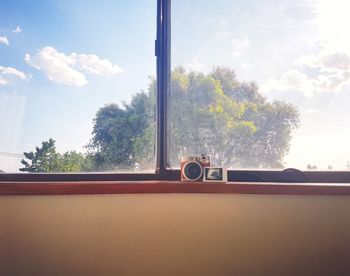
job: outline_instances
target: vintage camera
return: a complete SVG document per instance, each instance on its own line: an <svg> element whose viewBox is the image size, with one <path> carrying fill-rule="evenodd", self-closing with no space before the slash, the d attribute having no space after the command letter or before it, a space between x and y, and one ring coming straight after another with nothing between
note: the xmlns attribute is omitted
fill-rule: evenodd
<svg viewBox="0 0 350 276"><path fill-rule="evenodd" d="M206 167L210 167L210 156L208 155L203 154L199 156L185 156L181 158L181 181L203 181L203 175L205 166Z"/></svg>

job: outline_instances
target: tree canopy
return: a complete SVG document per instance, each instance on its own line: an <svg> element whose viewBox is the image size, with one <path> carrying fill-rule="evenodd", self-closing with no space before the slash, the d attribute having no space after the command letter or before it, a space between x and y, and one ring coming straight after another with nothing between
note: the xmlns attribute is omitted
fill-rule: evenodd
<svg viewBox="0 0 350 276"><path fill-rule="evenodd" d="M268 102L264 96L259 92L258 87L254 82L239 82L233 70L223 67L216 67L208 74L192 72L188 73L181 66L174 70L172 75L170 109L170 147L172 164L176 164L182 155L206 153L210 154L218 165L243 168L278 168L283 167L283 157L288 153L292 132L299 124L299 114L295 107L290 104L280 101Z"/></svg>
<svg viewBox="0 0 350 276"><path fill-rule="evenodd" d="M23 172L70 172L89 171L93 169L93 164L91 158L80 153L73 151L66 152L62 154L56 152L55 140L51 138L47 141L43 141L41 147L36 147L34 152L24 152L25 158L29 160L22 159L21 162L25 167L18 169Z"/></svg>
<svg viewBox="0 0 350 276"><path fill-rule="evenodd" d="M283 168L283 158L288 152L293 130L299 126L299 114L297 108L290 104L282 101L269 102L259 90L258 86L253 82L239 82L234 71L225 67L217 67L207 74L196 72L188 72L182 67L177 67L172 71L171 86L171 92L168 109L168 126L170 159L172 166L178 166L180 157L184 155L210 154L217 165L240 168ZM130 103L116 104L108 104L98 110L93 121L92 137L87 146L89 154L85 155L74 152L68 152L62 155L56 153L52 139L42 144L42 148L36 148L36 153L25 153L26 157L33 163L22 162L25 166L21 171L36 171L40 170L49 171L110 170L135 168L148 169L154 168L156 127L155 123L156 97L156 81L151 78L147 92L141 91L133 96Z"/></svg>

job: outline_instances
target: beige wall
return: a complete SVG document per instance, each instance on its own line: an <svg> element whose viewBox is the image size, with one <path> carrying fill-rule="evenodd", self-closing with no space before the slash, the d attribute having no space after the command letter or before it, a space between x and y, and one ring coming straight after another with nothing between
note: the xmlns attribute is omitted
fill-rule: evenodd
<svg viewBox="0 0 350 276"><path fill-rule="evenodd" d="M165 194L149 194L147 195L99 195L67 196L0 196L0 275L346 275L350 275L350 196L287 196L243 195Z"/></svg>

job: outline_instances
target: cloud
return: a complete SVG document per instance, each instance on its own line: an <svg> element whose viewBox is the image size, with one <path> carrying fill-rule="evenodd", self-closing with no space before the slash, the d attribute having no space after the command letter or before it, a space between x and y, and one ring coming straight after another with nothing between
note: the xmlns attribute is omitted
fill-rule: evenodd
<svg viewBox="0 0 350 276"><path fill-rule="evenodd" d="M315 94L326 93L337 93L350 83L350 37L348 34L348 27L350 23L350 19L348 12L350 6L350 2L345 0L336 0L332 1L322 0L314 0L312 5L314 10L313 15L312 24L318 28L314 35L318 38L314 40L313 49L319 49L314 52L301 56L295 60L288 70L295 70L304 75L304 81L301 90L305 95L311 96ZM265 85L268 89L273 90L280 89L283 84L285 84L283 77L286 72L276 79L270 79ZM295 87L284 85L284 91L295 89Z"/></svg>
<svg viewBox="0 0 350 276"><path fill-rule="evenodd" d="M307 75L302 73L297 70L293 69L291 69L282 74L280 81L273 78L272 78L262 86L262 90L266 92L267 91L277 90L284 91L293 91L297 90L303 92L305 96L309 97L313 95L314 91L314 88L312 82L308 77Z"/></svg>
<svg viewBox="0 0 350 276"><path fill-rule="evenodd" d="M5 85L9 83L7 80L1 77L0 78L0 85Z"/></svg>
<svg viewBox="0 0 350 276"><path fill-rule="evenodd" d="M297 65L303 65L310 68L317 70L318 74L315 79L315 83L318 89L330 92L339 90L343 85L347 84L350 79L350 54L344 51L331 50L326 46L316 55L302 56L294 63Z"/></svg>
<svg viewBox="0 0 350 276"><path fill-rule="evenodd" d="M122 69L118 66L113 64L106 59L101 59L95 55L79 54L73 53L69 55L59 52L50 46L39 49L35 55L25 54L25 61L33 67L44 72L48 78L51 81L68 85L83 86L88 83L86 77L82 72L90 74L101 75L110 77L122 72Z"/></svg>
<svg viewBox="0 0 350 276"><path fill-rule="evenodd" d="M197 58L193 58L191 62L186 65L185 68L186 70L191 72L192 71L198 71L196 72L202 71L204 70L204 66L203 64L199 62Z"/></svg>
<svg viewBox="0 0 350 276"><path fill-rule="evenodd" d="M7 37L5 36L0 36L0 44L2 44L9 45L9 41Z"/></svg>
<svg viewBox="0 0 350 276"><path fill-rule="evenodd" d="M80 72L72 68L73 64L73 60L68 56L62 53L57 52L54 48L50 47L45 47L37 52L33 57L28 54L25 55L25 62L26 62L33 67L44 72L48 78L50 80L57 83L62 83L68 85L82 86L88 83L84 75Z"/></svg>
<svg viewBox="0 0 350 276"><path fill-rule="evenodd" d="M338 71L333 73L321 74L316 77L317 78L312 78L305 74L294 69L291 69L282 75L281 79L277 80L273 78L266 82L262 87L265 92L274 90L287 91L296 91L294 90L302 91L306 97L310 97L318 93L326 93L339 91L343 86L349 83L350 79L350 72L344 72Z"/></svg>
<svg viewBox="0 0 350 276"><path fill-rule="evenodd" d="M5 85L9 83L9 81L3 76L9 76L9 75L17 77L23 80L27 80L28 78L23 72L16 69L12 67L6 67L0 66L0 85Z"/></svg>
<svg viewBox="0 0 350 276"><path fill-rule="evenodd" d="M322 57L320 59L321 66L325 68L341 70L349 70L350 68L350 56L345 53L340 52L336 52Z"/></svg>
<svg viewBox="0 0 350 276"><path fill-rule="evenodd" d="M15 29L11 32L15 33L19 33L23 31L22 30L20 26L17 26L16 29Z"/></svg>
<svg viewBox="0 0 350 276"><path fill-rule="evenodd" d="M316 68L318 67L317 62L317 56L315 55L304 55L300 57L294 62L294 65L298 65L297 66L301 65L305 65L311 68Z"/></svg>
<svg viewBox="0 0 350 276"><path fill-rule="evenodd" d="M284 91L293 90L299 90L303 92L305 96L310 97L317 93L337 92L344 86L350 82L350 50L338 50L328 43L325 43L319 52L315 54L299 56L293 64L293 68L284 73L279 80L271 79L263 86L267 90L280 90Z"/></svg>
<svg viewBox="0 0 350 276"><path fill-rule="evenodd" d="M23 72L16 69L12 67L6 67L0 66L0 74L5 75L13 75L18 77L23 80L26 80L27 78L27 77Z"/></svg>
<svg viewBox="0 0 350 276"><path fill-rule="evenodd" d="M70 56L76 65L77 64L81 69L81 70L87 72L85 73L100 75L108 76L110 77L122 72L122 70L118 65L114 65L109 61L106 59L101 59L97 56L96 55L92 55L80 54L72 53Z"/></svg>
<svg viewBox="0 0 350 276"><path fill-rule="evenodd" d="M287 86L289 87L293 87L296 89L301 89L305 87L305 86L308 82L309 81L307 75L299 72L299 71L292 69L291 69L282 75L282 78L281 83L283 83Z"/></svg>
<svg viewBox="0 0 350 276"><path fill-rule="evenodd" d="M330 52L322 51L317 55L310 55L302 56L296 60L295 65L305 65L311 68L317 68L324 72L333 72L337 70L344 71L350 71L350 58L349 54L345 52L336 51Z"/></svg>

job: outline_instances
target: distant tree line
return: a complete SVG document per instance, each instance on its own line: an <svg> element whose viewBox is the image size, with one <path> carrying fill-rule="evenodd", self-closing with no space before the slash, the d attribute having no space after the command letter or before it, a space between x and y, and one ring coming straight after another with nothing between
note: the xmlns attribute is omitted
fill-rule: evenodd
<svg viewBox="0 0 350 276"><path fill-rule="evenodd" d="M171 92L168 110L169 114L169 147L171 163L177 166L181 155L206 153L211 155L216 162L227 167L264 168L283 168L283 157L288 153L293 130L299 126L299 113L295 106L282 101L269 102L260 92L257 85L253 82L238 82L234 70L224 67L216 67L208 74L193 72L187 73L183 67L177 67L172 71ZM24 152L26 159L21 161L24 166L20 171L33 172L68 172L91 171L120 170L138 167L142 169L153 169L155 157L156 117L156 81L151 78L147 92L141 91L133 96L131 102L120 105L114 104L108 104L98 110L93 121L92 137L87 146L87 154L71 151L61 154L56 152L55 141L51 138L47 141L42 142L41 147L36 147L34 152Z"/></svg>
<svg viewBox="0 0 350 276"><path fill-rule="evenodd" d="M36 147L34 152L24 152L24 156L28 160L22 159L21 162L25 167L19 169L20 171L25 172L70 172L89 171L93 170L94 165L92 156L82 154L75 151L69 151L62 154L56 152L55 140L51 138L47 141L43 141L41 147Z"/></svg>

